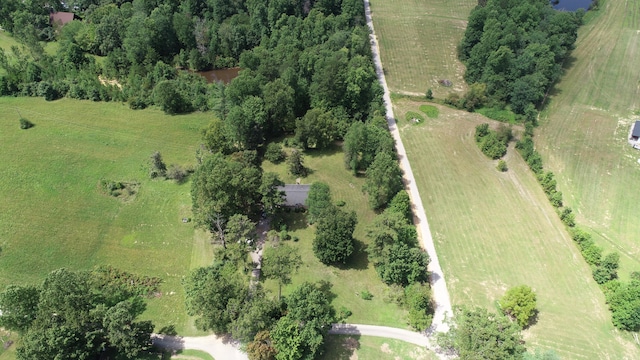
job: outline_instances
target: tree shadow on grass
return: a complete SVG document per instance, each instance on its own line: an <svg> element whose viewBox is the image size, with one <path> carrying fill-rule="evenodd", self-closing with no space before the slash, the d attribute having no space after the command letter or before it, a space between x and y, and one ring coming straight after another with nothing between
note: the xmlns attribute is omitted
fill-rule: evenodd
<svg viewBox="0 0 640 360"><path fill-rule="evenodd" d="M323 356L319 357L320 360L350 360L356 350L360 349L360 335L350 335L346 336L342 335L328 335L326 339L324 347L325 349Z"/></svg>
<svg viewBox="0 0 640 360"><path fill-rule="evenodd" d="M308 149L304 151L305 156L307 156L310 158L320 158L332 156L341 151L342 151L342 147L339 145L334 143L327 148L325 149Z"/></svg>
<svg viewBox="0 0 640 360"><path fill-rule="evenodd" d="M351 269L358 270L364 270L368 269L369 263L368 254L366 250L368 246L363 242L357 239L354 239L354 252L349 258L346 264L335 264L336 267L342 270L347 270Z"/></svg>

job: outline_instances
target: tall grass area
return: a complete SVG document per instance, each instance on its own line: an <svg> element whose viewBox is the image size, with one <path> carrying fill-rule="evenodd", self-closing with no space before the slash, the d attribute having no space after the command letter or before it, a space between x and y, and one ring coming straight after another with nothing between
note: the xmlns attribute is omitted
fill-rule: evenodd
<svg viewBox="0 0 640 360"><path fill-rule="evenodd" d="M526 164L511 145L505 159L509 170L504 173L496 170L496 162L483 156L474 140L475 126L489 120L480 115L441 107L438 119L427 119L425 125L420 127L400 124L401 134L425 207L438 253L454 304L477 305L493 309L507 289L522 284L530 285L537 294L539 315L536 324L524 332L528 348L554 349L565 359L631 359L640 357L637 347L624 339L613 327L602 293L592 278L591 272ZM395 107L397 114L418 109L421 103L406 101L396 101Z"/></svg>
<svg viewBox="0 0 640 360"><path fill-rule="evenodd" d="M477 0L371 0L371 8L374 25L381 50L381 58L389 87L392 92L407 92L424 95L427 89L431 88L435 97L443 99L451 92L463 93L468 88L463 79L464 66L457 58L456 46L462 39L470 11L477 5ZM441 86L437 81L446 79L452 82L452 87Z"/></svg>
<svg viewBox="0 0 640 360"><path fill-rule="evenodd" d="M162 278L161 295L149 300L149 306L143 317L153 320L158 327L173 325L180 334L196 333L185 314L184 295L180 281L190 268L207 264L213 259L204 234L194 230L193 223L183 223L181 219L191 217L190 183L179 185L171 181L149 180L147 161L154 150L161 151L166 164L195 165L195 151L199 141L199 129L208 123L209 113L170 117L157 110L133 111L118 103L97 103L65 99L53 102L35 98L0 98L0 200L0 287L15 283L40 283L49 272L57 268L88 269L100 264L109 264L130 272ZM133 200L125 202L101 193L98 185L101 179L140 182L139 191ZM17 113L36 124L32 129L20 130Z"/></svg>
<svg viewBox="0 0 640 360"><path fill-rule="evenodd" d="M640 55L640 1L634 0L625 2L607 1L580 30L572 62L567 65L567 72L550 97L547 108L540 116L541 125L534 140L543 158L545 166L556 174L559 189L563 192L565 200L575 211L577 223L593 232L596 243L607 251L615 250L621 253L620 277L627 278L630 271L640 271L640 244L637 240L640 229L640 224L637 220L640 194L637 190L640 182L640 152L628 146L627 139L632 123L640 119L640 69L635 61Z"/></svg>
<svg viewBox="0 0 640 360"><path fill-rule="evenodd" d="M364 247L368 240L365 235L367 227L377 214L369 208L367 196L362 190L364 183L364 177L356 177L345 168L342 150L337 146L332 149L323 151L306 151L304 163L311 172L307 177L301 179L301 183L310 184L316 181L321 181L329 184L334 203L341 200L347 202L343 209L347 211L356 210L358 221L354 235L357 242L356 249L349 266L337 267L324 265L313 255L312 242L315 237L315 226L307 226L306 215L299 213L290 213L287 225L291 235L299 238L298 242L288 241L290 245L299 249L303 262L291 285L283 287L283 295L287 294L303 281L314 281L325 280L333 284L332 292L336 294L333 304L338 311L342 306L354 313L346 321L352 323L358 323L408 328L405 318L406 312L393 303L386 303L384 299L387 286L383 284L376 273L372 263L368 262ZM288 174L286 163L275 165L266 160L263 164L264 171L277 172L285 183L295 183L295 177ZM267 280L264 285L275 294L279 291L276 281ZM359 295L366 290L373 294L373 299L365 300Z"/></svg>

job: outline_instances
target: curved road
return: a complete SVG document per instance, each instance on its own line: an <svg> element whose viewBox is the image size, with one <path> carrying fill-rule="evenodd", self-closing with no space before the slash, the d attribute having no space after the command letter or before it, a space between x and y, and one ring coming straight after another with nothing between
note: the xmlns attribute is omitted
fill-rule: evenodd
<svg viewBox="0 0 640 360"><path fill-rule="evenodd" d="M239 349L239 343L227 340L226 338L213 335L198 337L184 337L156 334L152 335L153 344L160 348L171 350L192 349L207 352L217 360L248 360L247 354L243 352ZM333 324L332 328L329 330L329 334L338 335L348 335L371 336L395 339L407 342L413 344L433 349L430 345L429 340L425 334L397 328L370 325L354 324Z"/></svg>
<svg viewBox="0 0 640 360"><path fill-rule="evenodd" d="M369 0L364 0L366 20L371 32L370 36L373 59L379 81L384 90L384 98L387 114L387 120L390 131L395 141L401 168L404 174L404 180L412 202L415 216L414 221L417 225L423 246L426 250L431 260L428 268L432 275L431 282L436 307L431 329L440 332L448 332L448 326L444 321L446 317L451 317L452 313L450 298L446 285L444 275L440 266L423 205L405 149L396 124L389 90L386 81L379 52L379 48L373 25Z"/></svg>

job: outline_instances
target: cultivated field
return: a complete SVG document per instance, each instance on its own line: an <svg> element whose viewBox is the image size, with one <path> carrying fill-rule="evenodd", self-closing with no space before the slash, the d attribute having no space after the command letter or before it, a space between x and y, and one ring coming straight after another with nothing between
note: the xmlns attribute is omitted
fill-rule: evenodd
<svg viewBox="0 0 640 360"><path fill-rule="evenodd" d="M637 60L640 55L640 0L627 1L606 1L602 9L581 29L571 63L564 77L550 97L547 108L541 116L541 126L537 131L536 143L547 167L556 173L559 188L563 193L567 203L577 211L577 222L591 229L598 244L608 250L615 249L621 253L621 277L626 278L631 271L640 271L640 243L637 239L640 228L638 209L640 198L638 187L640 180L640 151L631 148L626 141L632 123L640 118L640 68Z"/></svg>
<svg viewBox="0 0 640 360"><path fill-rule="evenodd" d="M356 251L359 252L353 258L353 265L342 268L324 265L313 255L312 242L315 237L315 226L307 226L305 214L291 213L288 225L291 235L300 238L298 242L289 241L288 244L298 248L302 256L303 264L293 279L293 284L283 287L283 294L290 292L298 284L304 281L313 281L326 280L333 284L332 290L336 295L333 305L339 310L343 306L354 314L345 321L352 323L393 326L407 329L404 310L393 304L383 302L385 291L388 287L382 283L374 269L373 264L369 263L362 247L368 241L365 235L367 226L371 223L376 214L369 208L366 194L362 190L365 178L353 176L344 166L343 154L339 147L324 151L308 151L305 155L305 165L312 171L309 176L301 179L301 183L308 184L319 181L329 184L334 203L341 200L347 202L343 209L347 211L356 210L358 221L354 236L357 241ZM264 171L277 172L285 183L295 183L295 178L288 174L286 164L274 165L266 160L263 164ZM373 294L373 300L363 300L359 294L366 289ZM277 295L277 285L275 281L268 280L265 285Z"/></svg>
<svg viewBox="0 0 640 360"><path fill-rule="evenodd" d="M462 93L467 89L463 79L464 65L457 60L456 47L463 35L469 13L477 4L477 0L371 0L371 8L375 30L381 50L381 57L388 84L392 92L410 93L424 95L427 89L431 88L435 97L443 98L451 92ZM438 80L450 80L453 84L450 88L438 84Z"/></svg>
<svg viewBox="0 0 640 360"><path fill-rule="evenodd" d="M495 308L496 302L508 288L522 284L530 285L537 292L539 315L537 323L524 333L528 348L555 349L563 359L609 359L638 358L640 354L634 344L624 340L614 329L600 289L592 279L591 272L564 228L530 170L511 146L506 159L509 169L505 174L495 170L496 162L485 157L475 144L474 133L476 124L489 121L480 115L438 106L441 113L437 119L426 118L425 125L415 126L402 119L398 125L420 190L440 259L454 304L480 305L489 308ZM396 116L400 120L407 111L419 111L420 103L397 99L395 106Z"/></svg>
<svg viewBox="0 0 640 360"><path fill-rule="evenodd" d="M53 102L35 98L0 98L0 217L0 288L12 283L39 283L47 273L57 268L88 269L100 264L108 264L139 274L162 277L161 295L149 300L149 308L143 317L153 319L158 327L173 325L180 334L196 334L185 313L183 292L180 280L191 268L208 264L212 260L211 249L203 232L194 231L192 223L182 223L182 217L190 217L190 183L179 185L171 181L149 180L147 172L147 160L153 151L160 150L167 164L195 165L195 149L199 140L199 129L208 123L209 114L195 114L184 116L167 116L156 110L133 111L118 103L97 103L65 99ZM99 192L100 179L140 182L139 191L133 200L125 202ZM29 130L20 130L17 112L37 125Z"/></svg>

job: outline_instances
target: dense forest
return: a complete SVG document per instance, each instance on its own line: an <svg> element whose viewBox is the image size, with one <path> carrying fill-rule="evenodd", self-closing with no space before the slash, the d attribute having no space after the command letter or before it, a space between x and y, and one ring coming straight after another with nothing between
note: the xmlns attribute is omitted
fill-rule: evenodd
<svg viewBox="0 0 640 360"><path fill-rule="evenodd" d="M0 79L0 95L41 96L49 100L66 97L99 101L127 101L132 109L156 105L168 113L214 110L221 119L232 125L226 133L235 146L242 149L253 148L262 143L265 137L295 132L297 118L301 118L311 109L316 109L316 116L324 115L337 137L343 136L352 120L365 120L377 110L383 112L368 42L368 28L364 26L363 3L358 0L285 1L233 0L136 0L131 2L119 0L71 1L66 3L67 11L73 10L79 19L62 26L49 24L49 12L65 8L57 3L55 10L44 0L31 1L7 0L0 4L0 25L25 46L0 53L0 67L7 71ZM228 87L208 83L193 71L238 66L243 70ZM57 51L51 55L45 49L47 41L58 41Z"/></svg>
<svg viewBox="0 0 640 360"><path fill-rule="evenodd" d="M577 30L582 23L583 11L571 12L555 11L548 0L489 0L480 2L471 13L463 39L458 49L459 58L467 67L464 77L468 84L480 84L471 90L481 89L494 104L510 104L513 111L520 114L535 112L535 106L540 104L549 88L558 80L562 73L563 64L568 58L577 38Z"/></svg>

